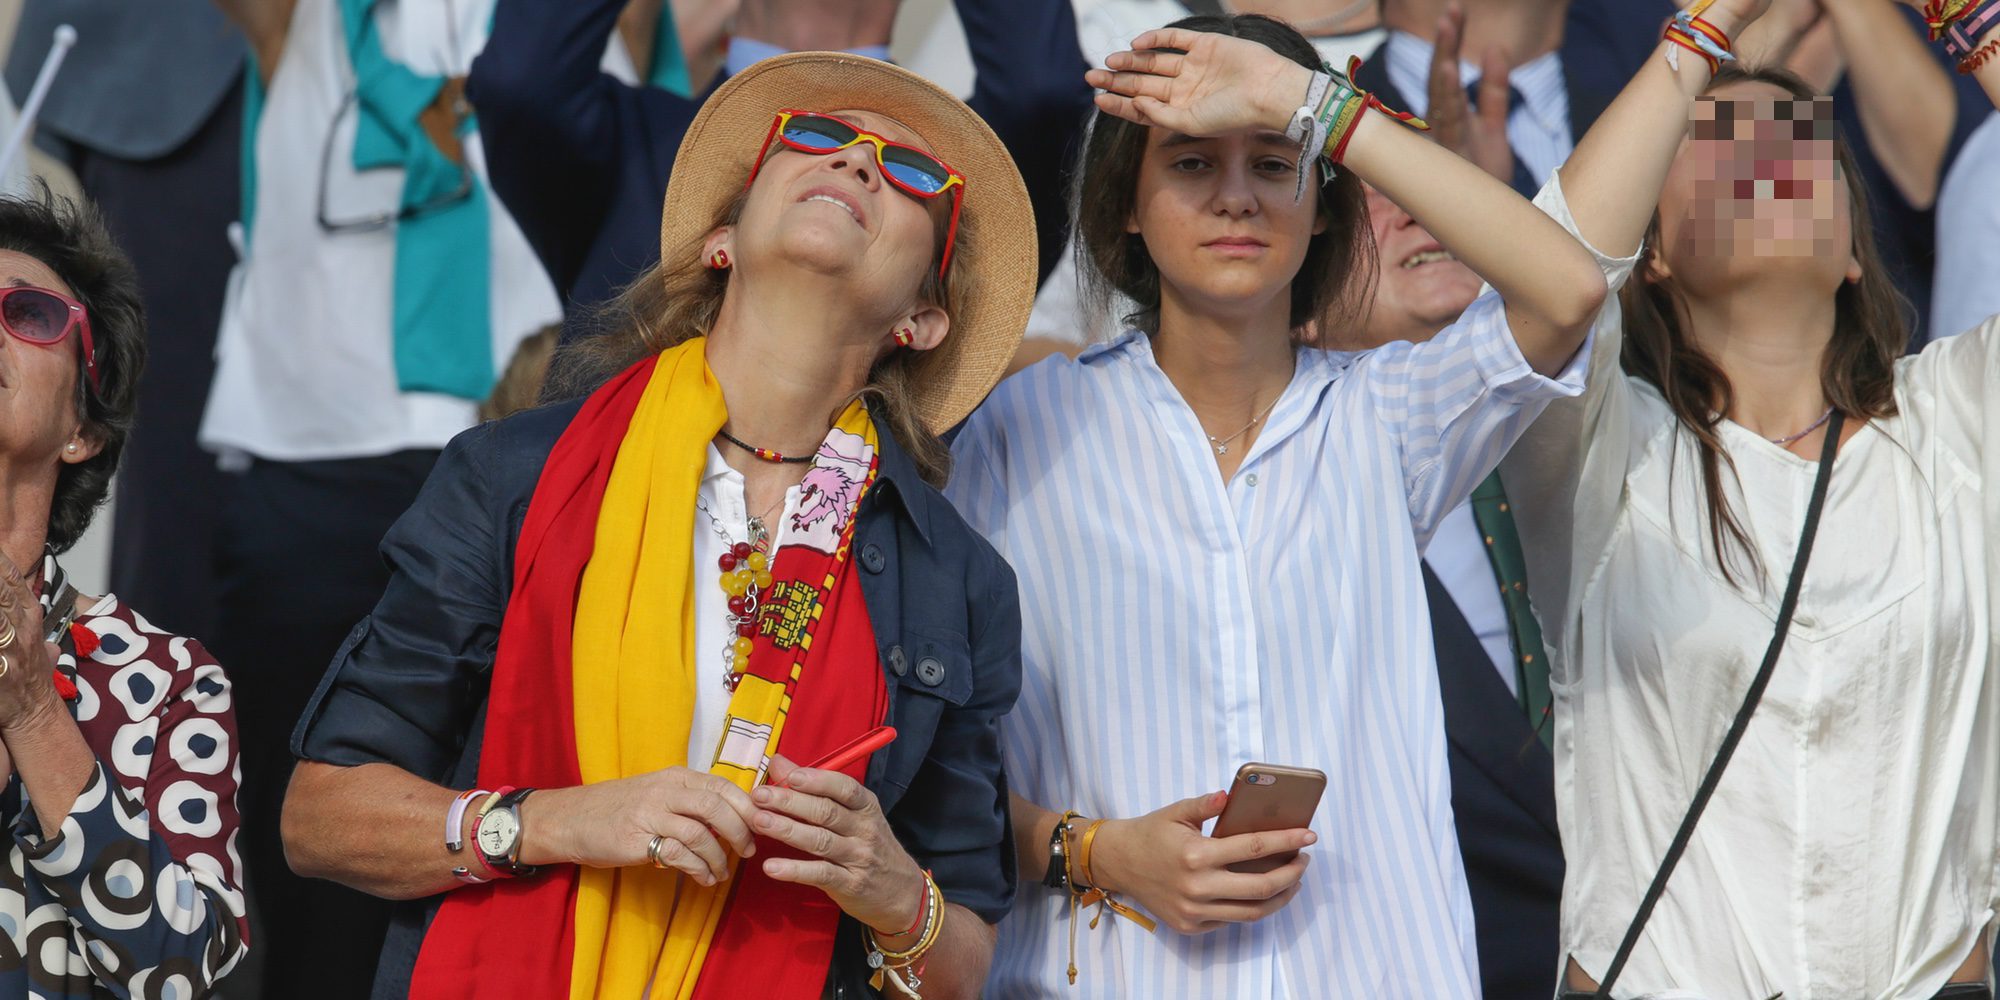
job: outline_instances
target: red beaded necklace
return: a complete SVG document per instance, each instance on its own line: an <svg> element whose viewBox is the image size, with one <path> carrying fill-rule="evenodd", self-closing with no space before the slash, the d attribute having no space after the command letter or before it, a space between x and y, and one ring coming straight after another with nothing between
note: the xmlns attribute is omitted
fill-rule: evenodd
<svg viewBox="0 0 2000 1000"><path fill-rule="evenodd" d="M750 541L734 541L721 522L698 496L696 506L708 518L715 533L730 547L718 558L719 584L726 598L729 638L724 649L725 671L724 686L732 692L747 668L763 597L773 585L768 548L772 536L759 517L750 519Z"/></svg>

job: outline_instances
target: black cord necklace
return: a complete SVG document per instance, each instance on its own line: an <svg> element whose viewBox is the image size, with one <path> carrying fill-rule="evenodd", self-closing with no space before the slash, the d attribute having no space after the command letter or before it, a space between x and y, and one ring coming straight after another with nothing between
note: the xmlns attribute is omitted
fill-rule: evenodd
<svg viewBox="0 0 2000 1000"><path fill-rule="evenodd" d="M804 464L813 460L814 455L796 456L786 456L774 450L755 447L737 438L724 430L719 430L718 435L733 445L750 453L757 458L764 461L781 464Z"/></svg>

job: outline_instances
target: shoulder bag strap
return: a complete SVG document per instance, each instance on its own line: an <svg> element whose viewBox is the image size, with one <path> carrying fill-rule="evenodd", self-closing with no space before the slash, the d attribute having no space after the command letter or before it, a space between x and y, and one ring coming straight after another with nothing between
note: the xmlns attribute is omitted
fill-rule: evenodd
<svg viewBox="0 0 2000 1000"><path fill-rule="evenodd" d="M1827 426L1824 444L1795 559L1779 609L1775 631L1760 666L1731 725L1691 803L1596 992L1596 1000L1611 1000L1611 991L1684 852L1699 821L1745 731L1767 687L1789 631L1817 529L1844 424L1844 415L1836 408Z"/></svg>

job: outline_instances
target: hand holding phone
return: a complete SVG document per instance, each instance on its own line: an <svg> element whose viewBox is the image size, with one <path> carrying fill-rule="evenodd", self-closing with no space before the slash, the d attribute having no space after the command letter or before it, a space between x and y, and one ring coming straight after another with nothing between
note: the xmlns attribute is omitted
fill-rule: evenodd
<svg viewBox="0 0 2000 1000"><path fill-rule="evenodd" d="M1210 835L1218 839L1248 833L1308 828L1325 789L1326 775L1317 769L1254 763L1247 763L1239 769L1224 808ZM1241 873L1260 873L1272 871L1291 861L1297 855L1295 851L1268 855L1227 865L1229 870Z"/></svg>

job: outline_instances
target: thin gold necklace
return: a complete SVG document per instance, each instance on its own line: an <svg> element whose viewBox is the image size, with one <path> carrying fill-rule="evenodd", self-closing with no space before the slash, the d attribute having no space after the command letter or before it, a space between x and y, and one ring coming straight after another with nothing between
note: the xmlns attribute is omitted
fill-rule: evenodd
<svg viewBox="0 0 2000 1000"><path fill-rule="evenodd" d="M1230 443L1243 435L1268 415L1282 397L1282 391L1265 409L1236 431L1228 436L1219 438L1213 435L1206 435L1217 457L1227 454Z"/></svg>

